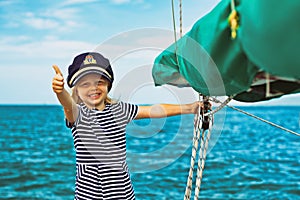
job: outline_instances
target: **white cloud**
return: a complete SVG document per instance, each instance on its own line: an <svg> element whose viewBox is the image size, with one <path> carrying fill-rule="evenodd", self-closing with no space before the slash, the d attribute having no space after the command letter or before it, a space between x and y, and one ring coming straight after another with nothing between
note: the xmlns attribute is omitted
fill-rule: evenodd
<svg viewBox="0 0 300 200"><path fill-rule="evenodd" d="M74 18L77 14L79 12L78 9L72 8L51 8L40 14L45 17L58 19L61 20L69 20L74 19Z"/></svg>
<svg viewBox="0 0 300 200"><path fill-rule="evenodd" d="M70 57L70 56L82 51L87 51L93 49L96 45L86 42L71 40L61 40L51 36L46 36L44 40L40 41L35 41L29 40L27 36L20 36L16 37L9 37L3 38L0 43L1 48L0 49L0 54L2 55L1 66L14 64L18 66L20 62L35 62L38 64L43 61L57 59L65 59ZM19 43L15 41L21 41Z"/></svg>
<svg viewBox="0 0 300 200"><path fill-rule="evenodd" d="M60 27L60 23L58 21L51 19L44 18L32 16L25 18L23 22L28 26L30 26L36 29L54 29L58 27Z"/></svg>
<svg viewBox="0 0 300 200"><path fill-rule="evenodd" d="M22 35L18 35L20 36L14 36L16 37L10 36L2 37L0 41L0 45L1 45L0 51L1 49L2 47L3 49L3 44L5 47L5 44L11 44L11 45L15 44L19 44L24 42L28 42L30 39L30 37L28 36Z"/></svg>
<svg viewBox="0 0 300 200"><path fill-rule="evenodd" d="M145 2L142 0L111 0L111 3L118 5L125 4L130 4L128 3L137 4L141 4Z"/></svg>
<svg viewBox="0 0 300 200"><path fill-rule="evenodd" d="M0 3L1 8L3 6L4 7L5 6L12 5L14 2L10 0L1 0Z"/></svg>
<svg viewBox="0 0 300 200"><path fill-rule="evenodd" d="M20 21L24 23L26 25L33 28L40 30L48 30L52 29L56 31L59 31L64 32L72 29L78 25L75 20L75 17L78 11L77 9L64 8L60 9L53 8L49 8L46 10L41 11L36 13L28 12L27 12L21 15L23 16Z"/></svg>
<svg viewBox="0 0 300 200"><path fill-rule="evenodd" d="M53 29L57 32L64 32L69 31L81 25L77 19L78 13L80 12L80 8L65 8L54 6L53 7L41 8L35 10L31 12L26 11L22 12L14 13L7 12L3 17L5 19L3 22L3 28L16 29L20 30L26 28L26 29L31 28L38 30L49 30Z"/></svg>
<svg viewBox="0 0 300 200"><path fill-rule="evenodd" d="M131 1L129 0L112 0L110 1L114 4L123 4L128 3Z"/></svg>
<svg viewBox="0 0 300 200"><path fill-rule="evenodd" d="M70 6L80 4L85 4L95 2L98 0L67 0L63 2L59 5L62 6Z"/></svg>

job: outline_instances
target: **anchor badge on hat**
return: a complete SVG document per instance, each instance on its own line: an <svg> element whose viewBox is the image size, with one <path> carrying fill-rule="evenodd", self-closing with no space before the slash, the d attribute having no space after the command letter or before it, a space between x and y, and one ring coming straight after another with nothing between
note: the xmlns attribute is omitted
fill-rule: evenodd
<svg viewBox="0 0 300 200"><path fill-rule="evenodd" d="M94 59L93 55L87 55L85 58L84 62L83 60L84 64L84 65L93 64L97 64L96 60Z"/></svg>

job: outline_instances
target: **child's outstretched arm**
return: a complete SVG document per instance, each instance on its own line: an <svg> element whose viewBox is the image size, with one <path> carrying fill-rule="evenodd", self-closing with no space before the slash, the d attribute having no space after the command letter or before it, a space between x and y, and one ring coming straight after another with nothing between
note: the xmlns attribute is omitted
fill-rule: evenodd
<svg viewBox="0 0 300 200"><path fill-rule="evenodd" d="M78 108L76 104L68 92L65 90L64 85L64 79L62 74L58 66L54 65L53 66L55 73L56 73L52 81L52 88L53 90L56 94L58 99L62 106L63 106L66 119L71 123L74 123L78 115Z"/></svg>
<svg viewBox="0 0 300 200"><path fill-rule="evenodd" d="M202 102L193 102L195 103L187 104L160 104L148 106L139 106L137 117L134 119L151 118L159 118L172 116L176 115L187 114L193 114L197 113L199 108L204 106Z"/></svg>

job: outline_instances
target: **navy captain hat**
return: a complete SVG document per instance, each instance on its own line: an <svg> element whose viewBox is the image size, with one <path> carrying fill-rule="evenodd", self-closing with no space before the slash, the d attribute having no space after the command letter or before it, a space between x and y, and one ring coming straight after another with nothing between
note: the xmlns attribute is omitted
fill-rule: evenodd
<svg viewBox="0 0 300 200"><path fill-rule="evenodd" d="M113 72L109 61L109 60L101 55L100 53L94 52L86 52L88 53L83 53L75 57L72 64L69 66L68 71L67 83L70 88L71 88L77 83L79 79L88 74L95 73L100 75L107 79L110 82L108 91L109 89L110 91L114 78Z"/></svg>

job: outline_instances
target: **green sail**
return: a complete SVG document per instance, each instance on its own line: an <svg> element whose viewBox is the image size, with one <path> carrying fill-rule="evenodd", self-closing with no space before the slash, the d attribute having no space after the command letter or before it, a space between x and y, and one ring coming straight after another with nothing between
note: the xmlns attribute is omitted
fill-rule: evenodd
<svg viewBox="0 0 300 200"><path fill-rule="evenodd" d="M283 1L275 0L235 0L235 8L238 13L239 21L239 26L237 30L237 37L232 40L230 26L228 22L228 18L231 12L231 0L222 0L211 12L196 22L190 31L160 54L155 60L152 71L153 78L156 85L170 84L182 87L189 86L204 95L211 96L224 96L235 95L234 99L241 101L250 102L260 101L269 99L287 94L300 92L300 61L299 57L300 47L300 1L290 0Z"/></svg>

